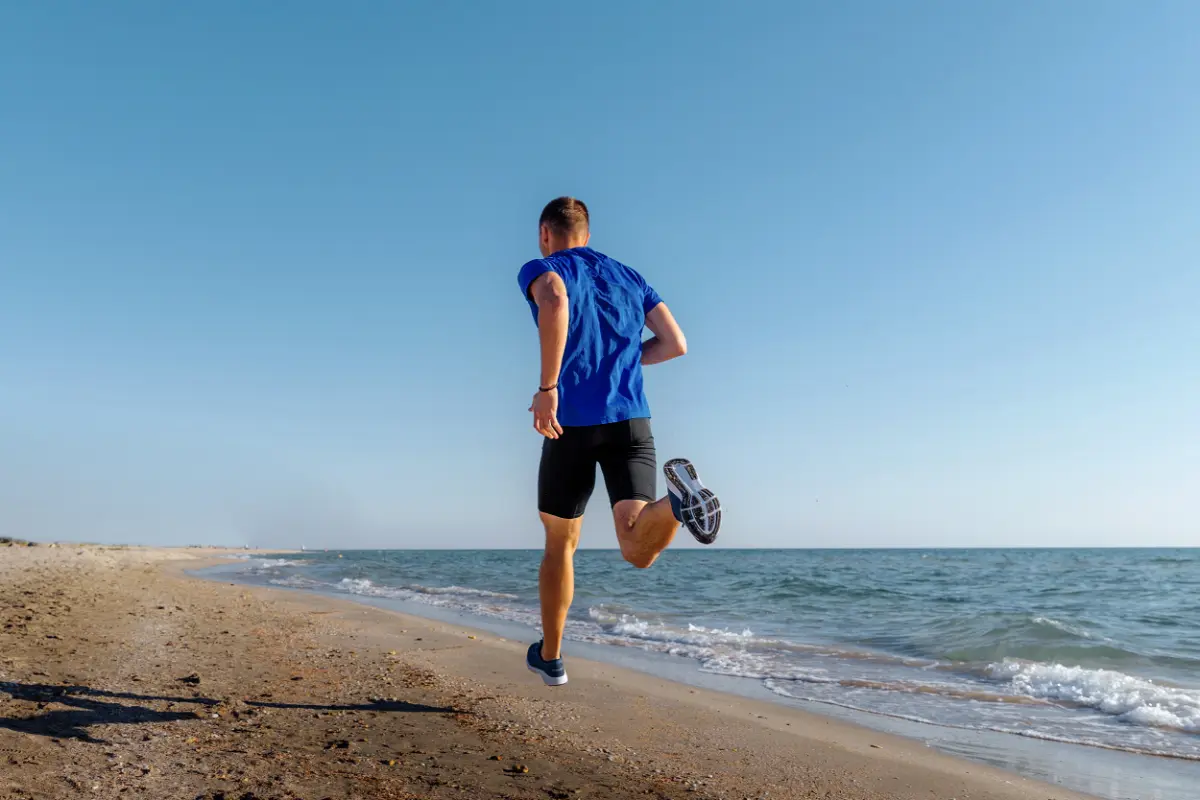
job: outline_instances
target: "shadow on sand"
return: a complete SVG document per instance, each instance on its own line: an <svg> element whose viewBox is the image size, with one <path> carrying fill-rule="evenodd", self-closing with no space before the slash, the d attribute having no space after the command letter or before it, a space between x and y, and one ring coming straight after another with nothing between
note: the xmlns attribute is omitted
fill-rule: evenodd
<svg viewBox="0 0 1200 800"><path fill-rule="evenodd" d="M10 694L13 699L37 703L40 710L51 704L68 706L72 708L52 710L26 717L0 716L0 728L28 734L56 738L71 738L103 745L104 740L92 736L87 729L95 725L157 723L197 719L197 711L220 704L218 700L204 697L178 697L105 691L78 685L43 685L0 681L0 692ZM397 701L383 701L353 705L297 704L248 700L244 702L248 707L328 711L362 711L412 713L463 713L454 708L430 706ZM185 711L158 711L137 703L162 702L193 705L193 709Z"/></svg>

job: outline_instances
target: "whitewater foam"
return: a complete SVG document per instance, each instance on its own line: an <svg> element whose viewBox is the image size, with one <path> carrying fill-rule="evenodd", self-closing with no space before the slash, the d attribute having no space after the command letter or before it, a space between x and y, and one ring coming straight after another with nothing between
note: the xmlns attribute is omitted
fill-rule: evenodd
<svg viewBox="0 0 1200 800"><path fill-rule="evenodd" d="M772 680L764 681L765 687L779 696L848 710L865 714L955 730L986 731L1040 740L1150 756L1200 762L1200 755L1196 755L1135 744L1116 744L1101 740L1027 728L1015 728L1002 725L957 723L914 714L893 712L856 704L841 700L795 693Z"/></svg>
<svg viewBox="0 0 1200 800"><path fill-rule="evenodd" d="M710 645L716 643L730 643L745 644L754 641L766 644L766 640L755 640L753 632L744 628L740 633L726 629L706 627L688 623L686 629L678 628L642 620L630 614L611 615L599 608L590 608L588 612L589 617L607 631L615 635L661 642L700 645Z"/></svg>
<svg viewBox="0 0 1200 800"><path fill-rule="evenodd" d="M1127 723L1151 727L1170 728L1190 733L1200 733L1200 690L1168 686L1115 671L1029 662L1007 659L1001 663L988 665L987 672L992 679L1008 681L1013 691L1032 697L1049 699L1089 708L1114 716Z"/></svg>
<svg viewBox="0 0 1200 800"><path fill-rule="evenodd" d="M368 579L352 578L343 578L338 585L341 590L354 594L402 599L418 599L414 596L426 595L432 598L443 597L450 599L458 597L507 599L516 600L514 595L458 586L432 587L416 584L411 584L398 587L380 586Z"/></svg>
<svg viewBox="0 0 1200 800"><path fill-rule="evenodd" d="M515 595L453 585L445 587L430 587L417 584L411 584L402 587L416 593L434 595L450 595L468 597L480 597L515 600L519 598Z"/></svg>
<svg viewBox="0 0 1200 800"><path fill-rule="evenodd" d="M301 562L280 558L275 559L247 559L248 563L243 571L248 574L256 575L271 574L282 568L304 566Z"/></svg>

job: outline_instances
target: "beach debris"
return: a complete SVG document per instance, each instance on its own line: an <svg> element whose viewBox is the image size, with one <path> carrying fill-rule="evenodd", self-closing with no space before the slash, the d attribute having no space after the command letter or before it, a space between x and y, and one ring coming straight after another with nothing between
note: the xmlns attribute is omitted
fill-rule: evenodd
<svg viewBox="0 0 1200 800"><path fill-rule="evenodd" d="M529 773L529 767L523 764L515 764L505 770L507 773L514 774L525 774Z"/></svg>
<svg viewBox="0 0 1200 800"><path fill-rule="evenodd" d="M185 683L191 685L197 685L201 683L201 677L196 673L192 673L187 676L178 679L179 682Z"/></svg>
<svg viewBox="0 0 1200 800"><path fill-rule="evenodd" d="M326 749L338 749L347 750L351 749L352 744L349 740L343 739L332 740L326 744Z"/></svg>
<svg viewBox="0 0 1200 800"><path fill-rule="evenodd" d="M502 757L498 755L491 755L488 760L491 761L501 761Z"/></svg>

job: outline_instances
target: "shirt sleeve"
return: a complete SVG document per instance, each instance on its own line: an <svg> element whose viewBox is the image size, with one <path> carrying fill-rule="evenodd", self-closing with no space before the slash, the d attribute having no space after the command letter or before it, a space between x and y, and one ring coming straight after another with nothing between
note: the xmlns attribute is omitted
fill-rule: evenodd
<svg viewBox="0 0 1200 800"><path fill-rule="evenodd" d="M526 300L533 300L529 295L529 288L533 281L544 273L549 272L553 270L549 263L544 259L536 259L526 263L521 269L518 276L519 289Z"/></svg>
<svg viewBox="0 0 1200 800"><path fill-rule="evenodd" d="M643 308L644 314L649 314L650 311L658 305L663 302L662 298L652 286L647 282L643 278L642 283L644 291L643 302Z"/></svg>

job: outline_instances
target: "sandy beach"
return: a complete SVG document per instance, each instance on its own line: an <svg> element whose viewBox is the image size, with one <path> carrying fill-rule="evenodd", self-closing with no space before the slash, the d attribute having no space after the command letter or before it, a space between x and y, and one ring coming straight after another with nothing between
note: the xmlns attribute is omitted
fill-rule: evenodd
<svg viewBox="0 0 1200 800"><path fill-rule="evenodd" d="M570 685L549 690L523 669L524 643L345 601L283 590L231 585L184 575L212 561L212 551L66 546L0 548L0 798L166 798L318 800L325 798L824 798L828 800L1068 800L1081 795L931 751L921 744L814 715L667 682L616 667L573 659Z"/></svg>

